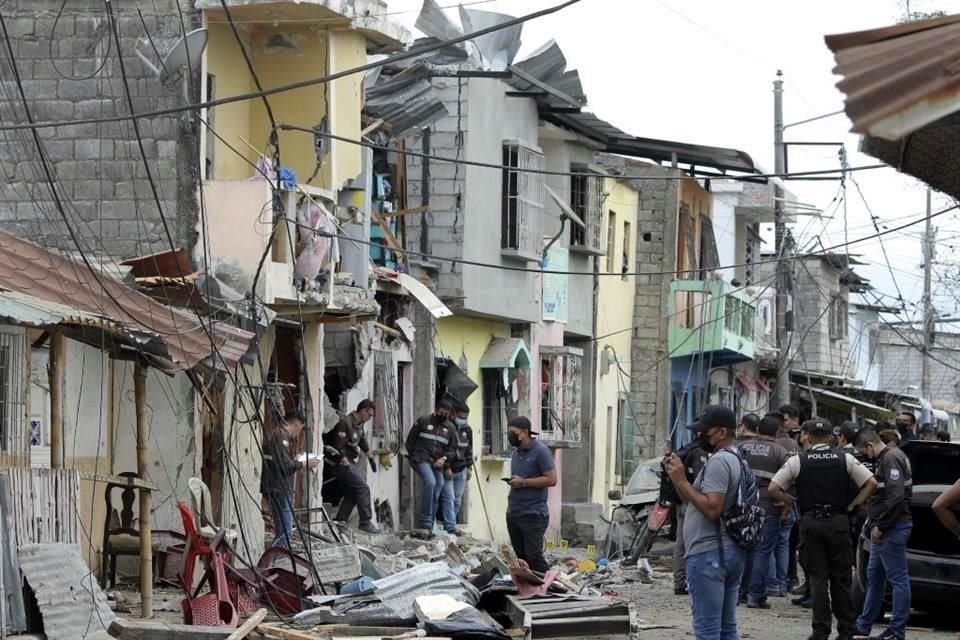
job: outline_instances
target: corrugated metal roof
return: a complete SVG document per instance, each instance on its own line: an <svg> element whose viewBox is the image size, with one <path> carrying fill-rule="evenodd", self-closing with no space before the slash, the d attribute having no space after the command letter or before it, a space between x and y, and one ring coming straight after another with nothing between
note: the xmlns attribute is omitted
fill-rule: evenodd
<svg viewBox="0 0 960 640"><path fill-rule="evenodd" d="M559 45L555 41L550 40L525 59L516 63L511 67L540 81L572 99L573 104L552 95L546 95L540 101L541 105L550 109L569 109L575 105L585 105L587 101L577 70L566 70L567 61ZM540 88L519 77L515 76L507 82L515 88L522 91L536 91Z"/></svg>
<svg viewBox="0 0 960 640"><path fill-rule="evenodd" d="M835 55L837 65L833 71L844 78L837 86L846 96L846 113L853 122L853 131L891 140L897 140L960 109L960 14L877 29L825 37L826 44Z"/></svg>
<svg viewBox="0 0 960 640"><path fill-rule="evenodd" d="M115 617L91 570L84 563L79 546L63 544L22 545L18 551L21 571L35 594L38 607L43 618L44 632L49 640L108 640L111 636L106 632Z"/></svg>
<svg viewBox="0 0 960 640"><path fill-rule="evenodd" d="M295 616L294 620L299 623L339 623L373 625L400 626L416 622L414 607L415 598L422 595L436 595L445 594L474 606L479 602L480 594L472 585L453 574L446 562L422 564L374 582L374 594L334 597L316 597L310 599L320 604L327 605L304 611Z"/></svg>
<svg viewBox="0 0 960 640"><path fill-rule="evenodd" d="M373 118L381 118L392 127L391 134L398 137L415 128L428 126L448 114L446 107L434 89L430 79L429 69L424 63L418 62L394 75L387 74L394 69L385 69L377 76L375 84L367 88L364 112Z"/></svg>
<svg viewBox="0 0 960 640"><path fill-rule="evenodd" d="M64 315L66 323L109 328L116 333L120 327L125 334L141 340L152 333L159 338L153 342L161 349L154 363L170 371L190 368L220 353L213 365L234 368L249 347L253 334L216 321L204 327L196 316L164 305L119 281L90 269L82 261L49 251L15 235L0 230L0 288L23 296L8 297L7 312L22 314L36 323L45 313L48 318Z"/></svg>
<svg viewBox="0 0 960 640"><path fill-rule="evenodd" d="M480 368L530 368L531 359L530 354L523 340L518 338L498 338L492 338L480 361Z"/></svg>
<svg viewBox="0 0 960 640"><path fill-rule="evenodd" d="M670 162L675 154L678 162L689 165L750 173L757 172L752 159L747 153L736 149L690 144L664 140L637 137L627 133L589 112L569 113L548 113L541 114L544 119L560 126L570 129L604 145L603 151L625 156L646 158L660 162Z"/></svg>

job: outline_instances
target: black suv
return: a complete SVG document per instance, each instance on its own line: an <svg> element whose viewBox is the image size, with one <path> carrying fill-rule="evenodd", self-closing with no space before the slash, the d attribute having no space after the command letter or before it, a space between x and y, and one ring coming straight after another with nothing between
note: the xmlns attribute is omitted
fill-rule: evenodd
<svg viewBox="0 0 960 640"><path fill-rule="evenodd" d="M960 478L960 443L913 440L903 445L902 449L910 459L913 477L913 496L911 505L913 528L907 551L908 564L912 593L912 606L917 609L929 611L946 606L954 607L960 598L960 540L942 525L932 510L933 501L947 488ZM856 550L857 568L854 588L856 604L862 604L866 583L866 576L870 544L869 531L865 529Z"/></svg>

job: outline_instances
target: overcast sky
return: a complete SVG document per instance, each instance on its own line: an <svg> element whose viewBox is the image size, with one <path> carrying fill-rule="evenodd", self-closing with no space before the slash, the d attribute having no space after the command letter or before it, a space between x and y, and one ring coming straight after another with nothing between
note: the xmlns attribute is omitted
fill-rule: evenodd
<svg viewBox="0 0 960 640"><path fill-rule="evenodd" d="M767 170L773 168L772 85L777 69L785 72L784 121L791 123L842 109L843 97L835 87L832 57L823 40L824 35L887 26L904 16L904 5L897 0L733 0L583 0L575 6L526 24L519 60L552 37L561 45L570 67L578 69L589 101L589 110L634 135L741 149ZM886 169L853 174L863 192L863 200L852 182L846 187L847 236L850 240L874 233L867 207L877 216L880 227L897 225L922 214L925 204L924 186L915 180ZM899 290L907 302L907 318L916 320L923 289L920 240L923 223L882 238L893 271L886 266L878 240L854 244L850 250L868 264L856 269L872 281L884 303L895 305ZM819 235L827 247L844 242L844 216L838 200L839 182L792 181L787 187L803 202L812 203L832 214L832 219L799 218L793 232L806 249ZM843 115L787 129L786 140L845 142L851 167L878 163L857 151L858 137L849 133L850 121ZM790 158L791 172L839 167L835 147L792 148ZM953 212L937 219L940 261L945 263L960 245L960 216ZM472 7L517 16L558 4L558 0L491 0ZM940 313L960 315L960 287L938 286L935 275L936 302ZM422 0L387 0L394 19L412 29ZM912 10L960 12L960 0L912 0ZM453 0L439 0L455 21L458 15ZM948 201L940 195L933 200L935 209ZM948 267L936 264L937 273Z"/></svg>

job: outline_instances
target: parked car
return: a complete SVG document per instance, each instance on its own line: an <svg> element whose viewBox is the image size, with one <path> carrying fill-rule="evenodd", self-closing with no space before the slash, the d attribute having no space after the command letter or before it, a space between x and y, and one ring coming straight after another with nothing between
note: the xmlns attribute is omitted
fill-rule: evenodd
<svg viewBox="0 0 960 640"><path fill-rule="evenodd" d="M904 444L902 449L910 459L913 476L913 496L911 506L914 525L907 549L908 564L912 593L912 606L916 609L930 611L952 606L960 599L960 540L940 524L932 509L933 502L940 494L960 478L960 443L915 440ZM866 573L870 547L869 530L865 528L860 537L856 553L857 566L854 593L856 602L861 605L866 586Z"/></svg>

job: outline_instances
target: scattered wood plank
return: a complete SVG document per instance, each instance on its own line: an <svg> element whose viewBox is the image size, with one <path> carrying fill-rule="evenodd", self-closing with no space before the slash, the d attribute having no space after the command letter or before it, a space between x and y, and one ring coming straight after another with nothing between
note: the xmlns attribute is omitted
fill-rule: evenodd
<svg viewBox="0 0 960 640"><path fill-rule="evenodd" d="M390 248L397 253L399 257L405 259L405 255L404 250L384 219L379 216L376 212L372 212L372 220L378 224Z"/></svg>
<svg viewBox="0 0 960 640"><path fill-rule="evenodd" d="M269 638L281 640L320 640L326 636L317 635L313 633L286 628L271 624L259 624L256 630Z"/></svg>
<svg viewBox="0 0 960 640"><path fill-rule="evenodd" d="M380 214L383 218L395 217L399 217L427 212L429 210L429 206L422 206L420 207L403 209L393 212L387 212Z"/></svg>
<svg viewBox="0 0 960 640"><path fill-rule="evenodd" d="M225 640L235 629L227 627L198 626L124 619L116 619L111 624L108 631L110 635L121 640Z"/></svg>
<svg viewBox="0 0 960 640"><path fill-rule="evenodd" d="M361 137L365 137L377 129L381 127L384 123L383 118L379 118L364 128L361 132Z"/></svg>
<svg viewBox="0 0 960 640"><path fill-rule="evenodd" d="M256 612L245 622L226 638L226 640L242 640L252 633L260 623L262 623L267 614L267 609L261 608Z"/></svg>

